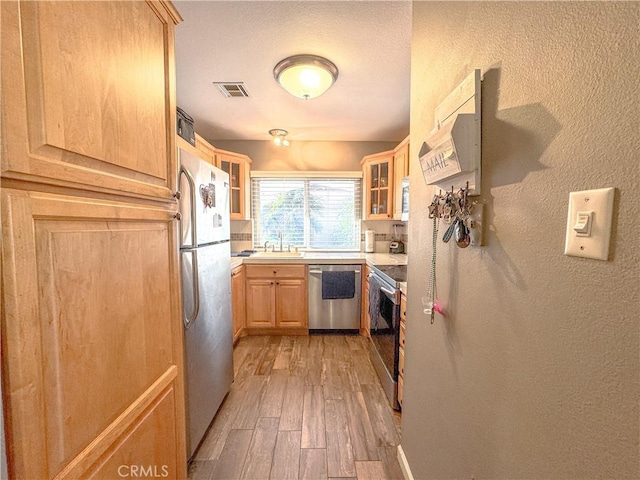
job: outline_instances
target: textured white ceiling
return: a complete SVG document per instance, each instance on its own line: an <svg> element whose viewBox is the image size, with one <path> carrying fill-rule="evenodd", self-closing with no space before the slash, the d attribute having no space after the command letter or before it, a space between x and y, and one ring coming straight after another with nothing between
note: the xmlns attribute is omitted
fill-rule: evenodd
<svg viewBox="0 0 640 480"><path fill-rule="evenodd" d="M399 141L409 133L411 1L228 1L173 1L184 20L176 29L177 103L196 121L196 131L209 140L269 140L268 130L274 128L287 129L291 140L370 141ZM340 70L336 85L321 96L307 101L295 98L283 90L273 78L273 67L284 57L304 53L317 54L332 60ZM224 98L211 82L244 82L250 98Z"/></svg>

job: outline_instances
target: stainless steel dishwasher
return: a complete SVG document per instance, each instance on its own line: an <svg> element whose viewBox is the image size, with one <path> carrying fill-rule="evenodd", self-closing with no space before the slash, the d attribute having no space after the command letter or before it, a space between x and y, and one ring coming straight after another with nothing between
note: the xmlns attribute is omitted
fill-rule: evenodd
<svg viewBox="0 0 640 480"><path fill-rule="evenodd" d="M309 325L309 330L359 330L360 326L361 298L361 265L309 265L308 285Z"/></svg>

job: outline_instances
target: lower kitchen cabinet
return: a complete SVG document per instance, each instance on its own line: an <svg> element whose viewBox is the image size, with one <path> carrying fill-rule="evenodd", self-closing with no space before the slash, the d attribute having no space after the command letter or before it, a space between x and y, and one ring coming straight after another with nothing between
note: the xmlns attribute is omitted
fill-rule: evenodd
<svg viewBox="0 0 640 480"><path fill-rule="evenodd" d="M285 264L263 265L255 265L245 265L246 283L246 330L249 334L272 333L295 334L308 334L308 312L306 266Z"/></svg>
<svg viewBox="0 0 640 480"><path fill-rule="evenodd" d="M177 223L174 209L28 191L2 189L2 264L3 268L2 367L8 457L12 478L38 479L99 478L120 478L136 465L155 466L169 478L186 478L182 324L178 291Z"/></svg>
<svg viewBox="0 0 640 480"><path fill-rule="evenodd" d="M246 314L245 303L245 273L244 266L240 265L239 267L234 268L231 275L232 277L231 283L232 293L232 311L233 333L234 344L242 334L245 323Z"/></svg>
<svg viewBox="0 0 640 480"><path fill-rule="evenodd" d="M370 271L369 266L365 264L363 269L362 288L362 306L361 325L360 332L362 336L370 337L370 327L369 304L369 275Z"/></svg>

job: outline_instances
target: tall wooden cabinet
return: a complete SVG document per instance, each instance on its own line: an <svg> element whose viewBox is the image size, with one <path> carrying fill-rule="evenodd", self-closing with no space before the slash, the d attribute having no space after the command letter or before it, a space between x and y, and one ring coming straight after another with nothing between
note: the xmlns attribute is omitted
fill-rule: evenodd
<svg viewBox="0 0 640 480"><path fill-rule="evenodd" d="M182 327L180 307L175 189L176 185L174 27L181 18L169 2L20 2L1 2L2 178L2 370L8 463L11 479L119 478L131 475L136 466L150 467L166 478L186 478Z"/></svg>

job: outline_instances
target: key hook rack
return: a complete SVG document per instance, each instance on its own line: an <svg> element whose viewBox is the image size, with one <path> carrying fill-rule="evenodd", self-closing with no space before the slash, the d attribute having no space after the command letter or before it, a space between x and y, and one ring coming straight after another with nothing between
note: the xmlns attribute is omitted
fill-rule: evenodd
<svg viewBox="0 0 640 480"><path fill-rule="evenodd" d="M469 184L455 191L453 185L450 191L440 192L434 196L428 210L428 218L433 219L441 220L448 226L442 239L443 242L448 243L452 237L455 238L456 245L461 248L465 248L471 245L478 246L482 244L481 238L482 220L482 209L483 205L479 204L477 200L472 200L469 193Z"/></svg>

